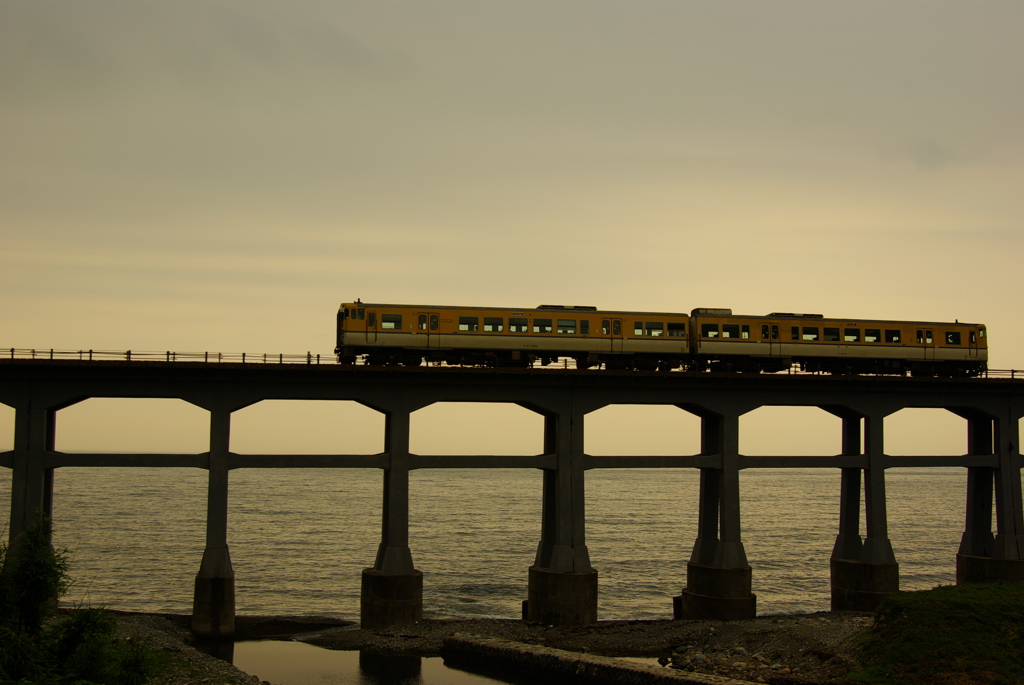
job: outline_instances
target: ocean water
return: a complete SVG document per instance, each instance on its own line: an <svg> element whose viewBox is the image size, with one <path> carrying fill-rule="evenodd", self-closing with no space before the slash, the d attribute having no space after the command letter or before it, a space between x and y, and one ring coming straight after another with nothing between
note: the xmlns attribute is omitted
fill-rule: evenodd
<svg viewBox="0 0 1024 685"><path fill-rule="evenodd" d="M380 534L382 472L354 469L236 470L230 474L229 544L236 577L237 611L242 614L313 614L358 619L361 570L373 562ZM195 468L68 468L56 471L54 501L55 544L71 551L74 582L65 602L125 610L188 613L205 538L207 472ZM540 530L541 474L537 470L427 469L412 472L410 544L415 564L424 574L424 613L429 617L470 616L518 617L527 594L527 571L534 558ZM685 584L685 567L697 530L698 471L691 469L601 469L586 472L587 538L592 564L599 570L600 619L671 618L671 601ZM760 613L819 611L829 608L829 559L838 523L839 471L816 469L751 469L741 472L743 536ZM901 587L910 591L955 582L955 554L963 528L966 476L965 469L912 468L887 471L889 533L901 570ZM0 470L0 506L9 512L10 470Z"/></svg>

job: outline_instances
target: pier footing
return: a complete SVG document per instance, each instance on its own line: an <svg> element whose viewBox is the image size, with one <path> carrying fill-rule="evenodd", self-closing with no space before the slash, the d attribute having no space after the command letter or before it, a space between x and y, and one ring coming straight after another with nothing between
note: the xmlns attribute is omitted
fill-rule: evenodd
<svg viewBox="0 0 1024 685"><path fill-rule="evenodd" d="M235 633L235 579L233 574L229 577L207 577L197 576L195 580L194 601L192 619L192 633L197 637L213 639L232 638Z"/></svg>
<svg viewBox="0 0 1024 685"><path fill-rule="evenodd" d="M702 620L706 619L719 620L740 620L756 617L756 596L751 592L752 582L752 571L751 567L739 568L718 568L691 563L687 563L687 585L680 595L673 598L673 614L675 619Z"/></svg>
<svg viewBox="0 0 1024 685"><path fill-rule="evenodd" d="M553 625L579 625L597 622L598 574L596 570L585 572L555 572L535 566L529 568L529 579L528 600L524 608L524 619L531 621L547 623Z"/></svg>
<svg viewBox="0 0 1024 685"><path fill-rule="evenodd" d="M857 560L839 559L832 559L830 563L831 569L831 610L836 611L874 611L885 597L899 592L899 563L871 564L863 563Z"/></svg>
<svg viewBox="0 0 1024 685"><path fill-rule="evenodd" d="M422 620L423 573L416 571L411 575L384 575L372 568L365 568L362 575L360 623L362 628L371 629L410 625Z"/></svg>
<svg viewBox="0 0 1024 685"><path fill-rule="evenodd" d="M1018 559L996 559L989 557L985 557L957 554L956 559L956 585L971 583L989 582L1024 583L1024 560Z"/></svg>

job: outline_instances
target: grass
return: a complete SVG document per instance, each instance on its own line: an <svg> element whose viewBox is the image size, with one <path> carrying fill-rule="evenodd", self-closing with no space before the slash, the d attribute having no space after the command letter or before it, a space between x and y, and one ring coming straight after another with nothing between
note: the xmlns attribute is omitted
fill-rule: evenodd
<svg viewBox="0 0 1024 685"><path fill-rule="evenodd" d="M875 625L858 647L857 659L866 667L849 674L850 680L863 683L894 685L940 684L949 685L1007 685L1024 682L1024 585L992 584L974 584L959 586L942 586L926 591L900 593L887 598L877 611Z"/></svg>

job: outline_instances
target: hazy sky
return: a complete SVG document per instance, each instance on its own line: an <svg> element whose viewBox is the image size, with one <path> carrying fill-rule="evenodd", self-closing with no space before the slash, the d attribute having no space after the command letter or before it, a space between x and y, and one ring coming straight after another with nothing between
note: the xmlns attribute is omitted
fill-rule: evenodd
<svg viewBox="0 0 1024 685"><path fill-rule="evenodd" d="M1024 3L914 0L637 0L157 1L3 0L0 17L0 347L331 353L335 313L342 300L479 305L586 304L609 308L684 311L700 306L729 307L738 312L805 311L837 316L984 322L991 328L991 367L1024 368L1020 265L1024 249Z"/></svg>

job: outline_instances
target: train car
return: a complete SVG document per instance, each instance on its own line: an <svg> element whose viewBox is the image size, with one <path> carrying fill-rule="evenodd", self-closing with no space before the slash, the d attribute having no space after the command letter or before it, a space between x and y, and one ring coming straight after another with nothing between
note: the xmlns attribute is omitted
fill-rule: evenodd
<svg viewBox="0 0 1024 685"><path fill-rule="evenodd" d="M542 305L534 309L490 308L365 303L357 301L341 305L338 315L336 355L341 363L351 363L364 354L369 364L417 365L424 362L472 365L526 366L534 363L551 364L562 358L573 358L578 369L604 364L608 368L668 369L682 367L690 358L689 315L682 313L605 311L592 306Z"/></svg>
<svg viewBox="0 0 1024 685"><path fill-rule="evenodd" d="M826 318L819 314L773 313L766 316L735 315L728 309L694 309L691 314L691 336L694 354L703 368L719 368L737 371L781 371L795 365L804 370L834 373L882 373L922 375L976 375L986 370L988 355L986 327L981 324Z"/></svg>

